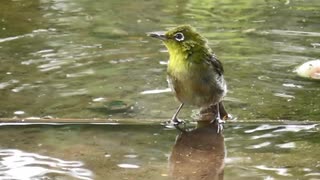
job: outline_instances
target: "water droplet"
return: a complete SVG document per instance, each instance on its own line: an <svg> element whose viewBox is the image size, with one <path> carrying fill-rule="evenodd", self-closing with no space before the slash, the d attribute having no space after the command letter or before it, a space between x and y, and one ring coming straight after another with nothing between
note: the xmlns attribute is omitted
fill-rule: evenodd
<svg viewBox="0 0 320 180"><path fill-rule="evenodd" d="M265 142L258 144L247 147L249 149L257 149L268 146L272 143L269 142Z"/></svg>

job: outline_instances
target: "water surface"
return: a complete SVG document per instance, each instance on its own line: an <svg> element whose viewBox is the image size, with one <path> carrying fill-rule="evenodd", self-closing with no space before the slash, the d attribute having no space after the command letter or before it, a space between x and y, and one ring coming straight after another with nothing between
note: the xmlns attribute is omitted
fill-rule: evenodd
<svg viewBox="0 0 320 180"><path fill-rule="evenodd" d="M316 0L300 0L296 1L284 0L241 0L235 1L225 0L201 1L189 0L161 1L140 0L136 1L100 0L93 1L77 0L4 0L0 8L0 118L62 118L66 120L93 119L113 119L112 123L92 124L10 124L2 123L0 127L0 179L56 180L73 179L87 180L124 179L169 179L170 174L192 172L188 163L181 164L182 171L175 166L181 159L185 161L192 160L197 155L200 164L194 174L206 172L206 150L219 150L218 156L210 156L218 161L215 167L225 162L224 175L225 179L239 180L246 179L269 180L306 179L311 180L320 179L319 159L320 155L318 122L320 115L319 105L320 93L319 82L298 78L293 71L295 67L309 60L319 59L320 25L320 2ZM224 65L229 91L225 101L225 106L236 119L247 120L246 122L227 123L223 137L213 135L199 137L199 141L184 141L185 136L181 136L176 143L177 131L165 127L158 123L169 119L179 105L168 90L166 80L166 65L168 54L164 46L159 42L146 36L147 32L165 30L179 24L191 24L208 39L210 45ZM194 107L184 107L180 117L192 121ZM179 146L183 150L190 150L192 157L183 159L180 155ZM201 144L202 140L206 142L213 142L214 148L208 148L209 143ZM269 123L281 119L290 120L285 122ZM201 136L209 131L197 131ZM226 153L226 160L220 157ZM117 120L125 118L126 122ZM259 124L252 121L259 120Z"/></svg>
<svg viewBox="0 0 320 180"><path fill-rule="evenodd" d="M236 2L230 1L204 1L200 2L191 0L165 1L150 1L146 0L130 1L100 0L96 1L74 0L44 0L16 1L7 0L0 6L0 102L0 117L28 117L32 116L43 117L47 116L63 118L105 118L109 117L120 118L134 118L169 119L168 115L176 109L178 104L167 90L165 63L169 56L160 42L145 36L147 32L165 30L178 24L192 24L209 40L210 45L224 65L229 88L229 92L226 98L226 107L237 119L278 119L301 120L319 120L319 82L298 78L292 71L298 65L310 60L319 58L319 43L320 39L319 22L320 16L319 12L320 4L319 0L291 1L265 1L241 0ZM182 117L190 120L193 107L187 107L182 113Z"/></svg>
<svg viewBox="0 0 320 180"><path fill-rule="evenodd" d="M208 144L208 138L215 137L213 132L209 137L205 130L201 130L196 137L198 141L187 141L175 143L175 139L178 134L176 130L169 129L153 123L142 125L121 123L117 125L107 124L92 125L84 124L65 125L61 124L51 125L6 125L2 124L0 133L1 139L0 162L0 179L28 179L37 180L72 179L87 180L94 179L98 180L113 179L160 179L169 179L170 168L177 158L168 160L172 151L184 154L185 147L196 147L193 157L211 150L206 148ZM229 124L225 129L224 138L213 139L217 142L213 147L213 154L226 153L224 176L227 179L237 180L252 179L262 180L271 179L283 180L292 179L320 179L320 168L319 159L320 153L319 134L319 126L315 124L288 125L276 123L270 124L247 124L241 123L237 125ZM188 164L180 163L180 167L192 167L195 162L191 160ZM198 171L207 168L208 164L204 163L197 167ZM220 152L225 142L226 152ZM201 156L197 156L197 161L201 161ZM205 156L203 162L211 156ZM186 173L189 171L181 171Z"/></svg>

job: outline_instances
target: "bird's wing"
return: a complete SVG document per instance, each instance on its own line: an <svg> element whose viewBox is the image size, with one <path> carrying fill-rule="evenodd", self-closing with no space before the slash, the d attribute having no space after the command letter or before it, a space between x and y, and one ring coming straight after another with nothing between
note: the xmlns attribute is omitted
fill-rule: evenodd
<svg viewBox="0 0 320 180"><path fill-rule="evenodd" d="M220 76L223 75L224 71L222 63L218 60L216 56L214 54L212 55L207 58L207 62L213 66L213 68Z"/></svg>

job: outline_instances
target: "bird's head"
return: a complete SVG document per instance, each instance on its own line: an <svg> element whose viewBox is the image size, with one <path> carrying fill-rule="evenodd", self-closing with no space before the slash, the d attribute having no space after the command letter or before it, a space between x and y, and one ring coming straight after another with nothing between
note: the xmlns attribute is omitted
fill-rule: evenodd
<svg viewBox="0 0 320 180"><path fill-rule="evenodd" d="M152 37L162 40L167 48L170 54L177 53L188 54L192 54L197 51L210 51L210 49L207 45L207 40L203 37L198 33L197 33L195 29L189 25L181 25L179 26L174 28L166 32L155 32L149 33L149 36Z"/></svg>

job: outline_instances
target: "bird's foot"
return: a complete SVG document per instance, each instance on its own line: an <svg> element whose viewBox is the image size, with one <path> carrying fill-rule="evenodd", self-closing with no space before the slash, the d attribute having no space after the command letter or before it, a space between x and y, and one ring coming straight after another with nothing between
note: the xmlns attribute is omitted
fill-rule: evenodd
<svg viewBox="0 0 320 180"><path fill-rule="evenodd" d="M180 131L184 133L187 132L185 128L185 122L184 121L177 118L175 118L171 120L170 123L172 123L175 128ZM184 127L183 128L179 125L183 125Z"/></svg>
<svg viewBox="0 0 320 180"><path fill-rule="evenodd" d="M223 122L224 121L233 119L233 116L230 114L228 114L222 117Z"/></svg>
<svg viewBox="0 0 320 180"><path fill-rule="evenodd" d="M217 118L213 120L212 119L211 124L212 124L216 123L217 125L217 133L220 134L222 133L224 129L224 125L225 121L224 119Z"/></svg>

